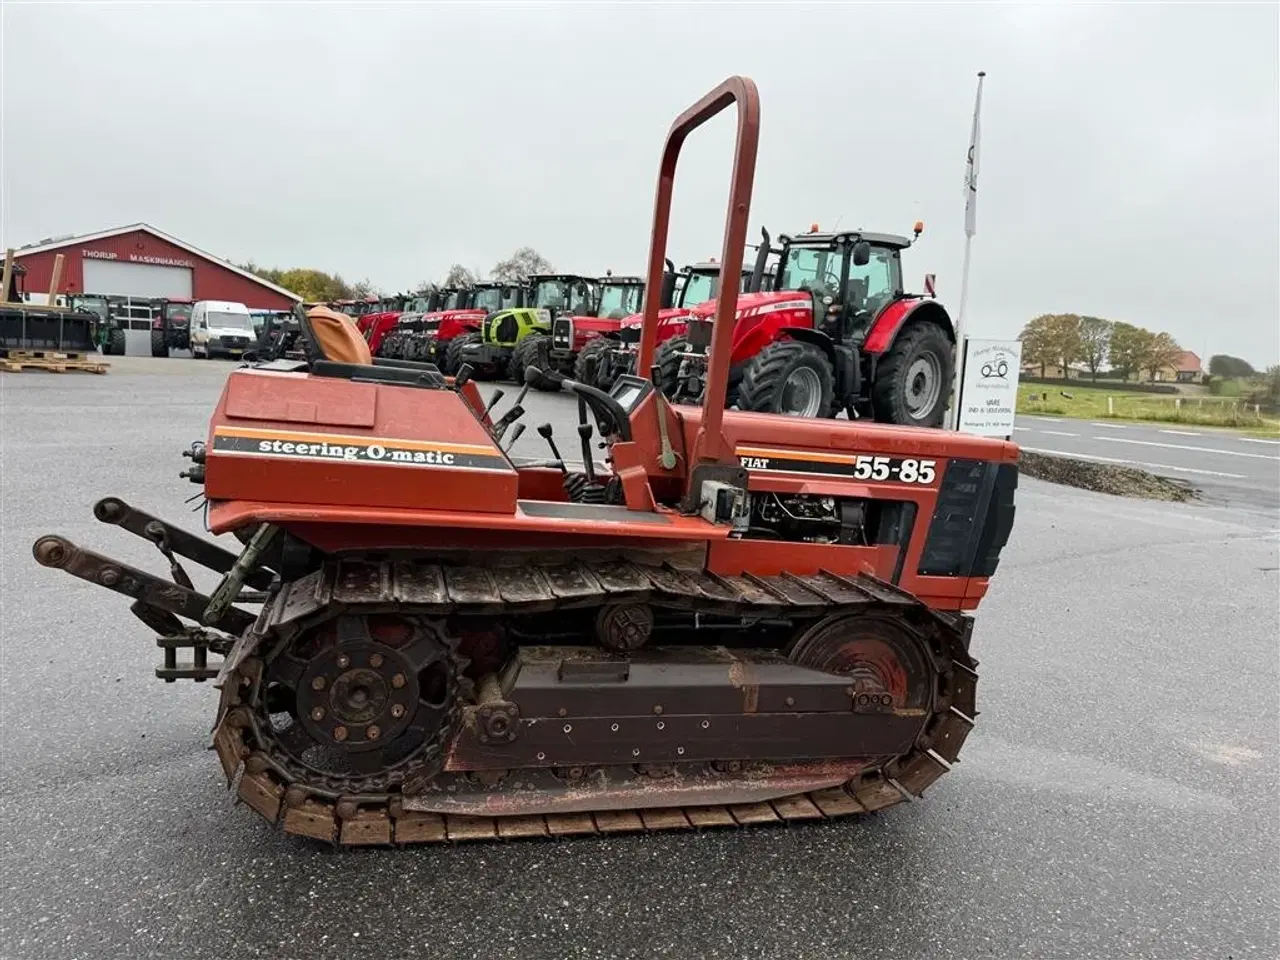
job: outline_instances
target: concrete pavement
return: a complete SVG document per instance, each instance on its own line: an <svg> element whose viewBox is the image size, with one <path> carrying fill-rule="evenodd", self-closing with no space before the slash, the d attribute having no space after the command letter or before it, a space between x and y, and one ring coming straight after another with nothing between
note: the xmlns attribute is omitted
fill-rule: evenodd
<svg viewBox="0 0 1280 960"><path fill-rule="evenodd" d="M34 564L29 545L41 533L55 532L160 573L165 563L148 545L91 519L92 502L112 493L199 532L179 451L204 431L228 364L150 360L103 375L0 374L0 513L4 614L0 642L0 869L0 956L7 960L424 958L554 960L569 958L978 958L1270 958L1280 955L1280 773L1276 523L1256 512L1201 504L1154 504L1023 480L1017 522L974 632L980 717L957 766L922 801L866 819L761 830L341 852L284 837L230 801L206 742L216 700L210 687L155 681L159 652L121 597ZM531 394L523 453L545 452L532 426L549 419L568 442L575 416L568 398ZM1158 448L1099 442L1123 456Z"/></svg>
<svg viewBox="0 0 1280 960"><path fill-rule="evenodd" d="M1217 503L1275 512L1280 508L1280 440L1253 438L1229 431L1171 424L1166 426L1021 415L1016 419L1014 441L1031 452L1067 455L1098 462L1137 467L1157 474L1183 480L1202 490L1205 498Z"/></svg>

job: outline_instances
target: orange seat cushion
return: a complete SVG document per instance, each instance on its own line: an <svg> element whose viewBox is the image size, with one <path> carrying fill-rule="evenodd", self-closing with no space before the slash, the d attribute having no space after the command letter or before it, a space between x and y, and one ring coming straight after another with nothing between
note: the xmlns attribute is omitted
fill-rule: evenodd
<svg viewBox="0 0 1280 960"><path fill-rule="evenodd" d="M359 365L372 365L372 356L368 344L350 317L324 306L316 306L306 312L320 350L325 359L336 362Z"/></svg>

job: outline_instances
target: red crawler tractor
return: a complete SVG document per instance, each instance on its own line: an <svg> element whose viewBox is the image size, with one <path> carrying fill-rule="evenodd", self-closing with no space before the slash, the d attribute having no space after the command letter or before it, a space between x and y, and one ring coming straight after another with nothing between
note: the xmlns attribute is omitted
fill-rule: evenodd
<svg viewBox="0 0 1280 960"><path fill-rule="evenodd" d="M1013 523L1017 446L943 431L736 412L724 408L737 285L722 285L702 408L672 406L644 376L622 375L609 393L569 379L562 385L578 398L583 466L570 469L545 424L550 460L512 459L503 447L522 412L519 401L500 417L486 410L465 368L452 380L430 365L374 359L349 320L321 308L298 315L318 360L278 361L232 371L188 477L204 488L211 531L234 533L244 547L234 554L109 497L94 507L98 518L153 541L170 563L171 582L49 535L33 544L36 560L135 599L131 610L161 637L161 679L215 680L220 692L212 743L229 783L248 806L286 832L341 844L381 844L749 824L856 814L915 797L952 767L977 715L970 626ZM729 279L740 273L758 140L759 102L751 81L732 77L676 119L662 157L647 278L653 290L661 281L677 155L689 132L737 102L737 138L722 268ZM658 302L646 304L637 369L649 370L655 351ZM210 596L195 590L180 557L208 566L222 577ZM605 466L590 456L596 430L609 451Z"/></svg>

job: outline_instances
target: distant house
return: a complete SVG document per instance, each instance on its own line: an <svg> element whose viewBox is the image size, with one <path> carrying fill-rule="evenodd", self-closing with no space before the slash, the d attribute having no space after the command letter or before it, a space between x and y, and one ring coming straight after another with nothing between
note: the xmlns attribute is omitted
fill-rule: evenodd
<svg viewBox="0 0 1280 960"><path fill-rule="evenodd" d="M1200 359L1198 355L1191 351L1183 351L1177 361L1156 371L1153 379L1157 381L1195 383L1203 382L1205 378Z"/></svg>
<svg viewBox="0 0 1280 960"><path fill-rule="evenodd" d="M1065 375L1061 366L1054 364L1045 364L1042 368L1041 364L1024 361L1020 369L1020 377L1025 378L1031 377L1053 379L1089 379L1093 377L1088 367L1082 364L1070 364ZM1105 371L1099 370L1099 377L1105 376Z"/></svg>

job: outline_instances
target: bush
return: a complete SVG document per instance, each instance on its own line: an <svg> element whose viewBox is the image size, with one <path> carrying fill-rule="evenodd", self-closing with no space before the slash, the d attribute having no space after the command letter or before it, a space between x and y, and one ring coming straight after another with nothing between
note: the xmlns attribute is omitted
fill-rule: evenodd
<svg viewBox="0 0 1280 960"><path fill-rule="evenodd" d="M1212 396L1233 397L1239 397L1244 392L1242 382L1235 378L1211 377L1209 383L1209 391Z"/></svg>

